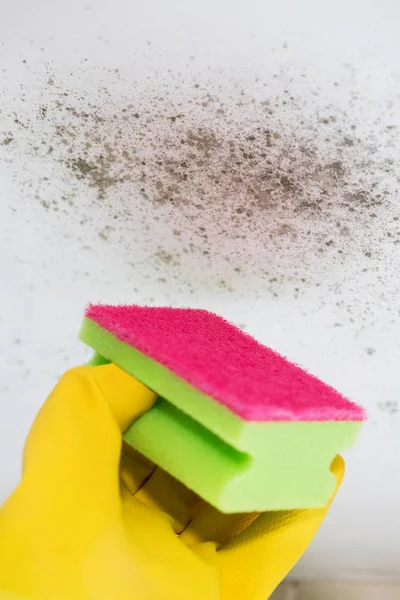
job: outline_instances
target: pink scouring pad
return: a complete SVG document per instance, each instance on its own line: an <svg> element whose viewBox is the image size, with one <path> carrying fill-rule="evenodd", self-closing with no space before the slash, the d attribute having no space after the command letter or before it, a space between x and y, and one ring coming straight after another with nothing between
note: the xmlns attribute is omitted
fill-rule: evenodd
<svg viewBox="0 0 400 600"><path fill-rule="evenodd" d="M218 316L203 310L156 307L89 305L79 337L97 352L93 364L106 360L114 362L159 394L160 398L152 409L132 425L125 435L126 441L223 512L239 512L313 507L325 505L334 489L334 479L329 470L330 463L337 452L353 445L365 415L363 409L344 398L341 394Z"/></svg>

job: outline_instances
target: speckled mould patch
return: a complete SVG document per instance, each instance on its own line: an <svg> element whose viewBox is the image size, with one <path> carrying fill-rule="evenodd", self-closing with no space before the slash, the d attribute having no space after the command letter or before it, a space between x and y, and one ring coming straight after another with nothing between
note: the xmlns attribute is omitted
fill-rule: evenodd
<svg viewBox="0 0 400 600"><path fill-rule="evenodd" d="M34 197L43 210L69 215L80 213L79 195L86 187L91 214L98 207L108 212L107 222L97 233L103 241L118 244L118 230L131 220L140 221L142 230L148 233L148 259L163 269L164 276L180 278L179 272L185 269L186 257L201 270L218 265L217 285L229 290L235 280L249 273L278 286L286 280L296 281L295 293L316 273L342 266L357 252L366 270L379 244L398 244L400 239L398 217L392 191L398 184L398 130L383 106L381 122L359 123L357 92L349 99L349 106L335 105L316 94L296 94L299 83L285 76L279 95L271 92L268 82L258 78L251 83L230 80L228 76L202 73L168 85L157 83L157 79L124 85L119 69L107 72L106 85L100 76L87 94L55 77L49 64L35 116L25 117L23 110L15 113L12 126L2 132L1 156L11 155L23 137L25 152L60 172L65 184L58 197L46 198L46 177L35 183ZM91 74L83 66L76 77L90 79ZM83 224L92 217L85 212L79 216ZM190 279L189 266L184 278Z"/></svg>

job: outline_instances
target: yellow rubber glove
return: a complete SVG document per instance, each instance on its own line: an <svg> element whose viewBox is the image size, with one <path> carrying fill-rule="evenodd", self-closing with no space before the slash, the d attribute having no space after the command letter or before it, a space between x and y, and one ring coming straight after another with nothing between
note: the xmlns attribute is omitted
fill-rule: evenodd
<svg viewBox="0 0 400 600"><path fill-rule="evenodd" d="M42 408L29 434L25 448L21 483L0 510L0 600L189 600L266 600L306 549L329 508L322 509L246 515L223 515L202 501L198 497L123 443L121 434L135 418L151 407L155 400L154 394L114 365L79 367L64 375ZM339 456L332 465L339 487L345 466Z"/></svg>

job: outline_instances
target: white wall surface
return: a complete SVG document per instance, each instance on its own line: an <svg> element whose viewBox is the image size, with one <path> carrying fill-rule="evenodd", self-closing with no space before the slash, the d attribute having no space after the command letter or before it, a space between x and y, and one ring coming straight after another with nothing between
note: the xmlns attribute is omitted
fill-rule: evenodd
<svg viewBox="0 0 400 600"><path fill-rule="evenodd" d="M347 453L347 476L338 500L314 544L294 572L295 577L396 579L400 577L400 545L398 509L400 499L399 318L400 230L399 216L400 46L400 4L395 0L338 0L329 3L316 0L229 0L146 0L68 0L2 0L0 7L0 301L0 497L4 499L18 479L22 444L34 415L62 371L83 361L88 354L76 339L85 303L92 301L188 305L216 310L365 406L370 417L356 449Z"/></svg>

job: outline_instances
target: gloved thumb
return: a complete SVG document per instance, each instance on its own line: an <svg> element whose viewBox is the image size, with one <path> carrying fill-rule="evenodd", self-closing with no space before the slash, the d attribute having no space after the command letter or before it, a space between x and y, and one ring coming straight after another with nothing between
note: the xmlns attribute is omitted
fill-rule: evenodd
<svg viewBox="0 0 400 600"><path fill-rule="evenodd" d="M121 433L139 416L151 407L156 398L154 393L112 363L96 367L78 367L64 374L42 407L28 436L24 452L22 485L29 488L29 501L32 507L38 501L43 511L43 503L48 502L50 511L57 507L67 510L73 507L85 508L91 506L95 497L97 506L104 509L116 505L116 498L119 494L119 465L122 440Z"/></svg>

